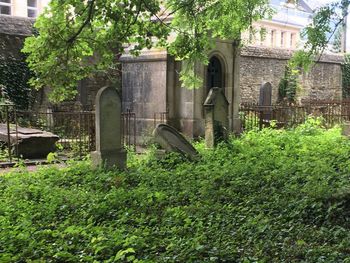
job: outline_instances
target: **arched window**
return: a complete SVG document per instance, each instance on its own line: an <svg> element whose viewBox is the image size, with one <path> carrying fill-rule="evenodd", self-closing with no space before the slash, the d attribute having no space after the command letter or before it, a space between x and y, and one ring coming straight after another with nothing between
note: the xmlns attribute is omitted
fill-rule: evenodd
<svg viewBox="0 0 350 263"><path fill-rule="evenodd" d="M209 91L211 88L216 87L222 88L224 87L223 72L222 65L219 59L215 56L213 56L210 60L207 69L207 90Z"/></svg>

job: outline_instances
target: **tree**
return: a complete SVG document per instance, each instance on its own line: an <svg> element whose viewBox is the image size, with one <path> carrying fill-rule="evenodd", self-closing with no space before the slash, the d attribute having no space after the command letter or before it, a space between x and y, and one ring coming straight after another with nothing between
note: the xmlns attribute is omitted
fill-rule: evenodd
<svg viewBox="0 0 350 263"><path fill-rule="evenodd" d="M336 32L335 32L333 41L332 46L332 51L336 53L338 53L342 51L342 28L339 27Z"/></svg>
<svg viewBox="0 0 350 263"><path fill-rule="evenodd" d="M270 16L272 11L269 6L267 0L170 0L166 1L152 0L52 0L48 8L37 20L35 24L38 35L27 38L23 51L28 54L28 62L30 67L36 74L36 78L31 80L31 84L37 88L49 86L53 89L51 98L58 102L76 95L76 82L88 76L94 71L112 69L126 49L133 54L138 55L143 48L151 48L155 46L160 46L165 48L178 59L187 61L180 77L185 82L198 82L192 70L195 60L204 63L208 62L206 54L213 46L215 38L228 39L238 44L241 32L249 29L254 21ZM176 33L174 41L168 41L171 33Z"/></svg>
<svg viewBox="0 0 350 263"><path fill-rule="evenodd" d="M305 44L303 49L295 53L289 64L294 69L302 67L307 70L314 61L318 61L321 57L324 52L327 48L331 40L336 37L337 32L342 29L344 30L347 16L348 14L349 0L340 0L337 2L335 2L325 5L318 9L313 18L312 23L303 30L302 35L306 37L307 40Z"/></svg>
<svg viewBox="0 0 350 263"><path fill-rule="evenodd" d="M23 51L28 54L28 62L31 69L36 73L35 78L31 80L31 84L36 87L50 86L53 91L50 97L58 102L76 95L76 85L79 80L87 77L95 71L106 70L114 67L120 56L127 50L133 54L138 55L143 48L151 48L155 46L165 47L176 59L185 61L180 79L187 85L191 83L200 84L198 79L193 72L194 62L208 63L207 53L213 47L215 38L230 40L237 45L240 41L241 32L252 29L252 22L272 15L272 11L268 4L268 0L116 0L52 0L48 8L36 21L35 26L39 34L26 39ZM348 8L349 0L340 0L340 2L327 5L318 10L313 19L313 23L304 30L303 34L307 36L307 41L303 50L297 52L289 64L291 69L302 67L308 68L317 55L321 55L338 27L344 23ZM175 39L169 37L171 33L175 33Z"/></svg>

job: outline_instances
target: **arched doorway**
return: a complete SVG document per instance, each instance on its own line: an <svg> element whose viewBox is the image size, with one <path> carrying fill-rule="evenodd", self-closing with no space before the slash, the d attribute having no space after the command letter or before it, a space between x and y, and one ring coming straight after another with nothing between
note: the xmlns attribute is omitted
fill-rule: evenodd
<svg viewBox="0 0 350 263"><path fill-rule="evenodd" d="M208 93L211 88L216 87L222 88L224 87L223 72L223 68L220 60L215 56L213 56L209 61L209 63L207 69L207 91Z"/></svg>

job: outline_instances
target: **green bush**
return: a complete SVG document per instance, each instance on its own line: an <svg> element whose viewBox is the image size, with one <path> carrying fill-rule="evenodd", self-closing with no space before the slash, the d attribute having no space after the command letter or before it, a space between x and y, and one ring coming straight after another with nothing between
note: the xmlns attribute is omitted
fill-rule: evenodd
<svg viewBox="0 0 350 263"><path fill-rule="evenodd" d="M291 131L264 129L260 132L252 131L245 134L240 139L231 138L228 143L219 145L216 150L206 150L201 143L196 145L202 156L198 162L189 162L174 154L158 161L152 154L139 158L133 154L129 159L129 168L127 172L91 170L88 162L75 162L64 168L41 169L35 173L15 172L0 177L0 262L350 262L350 142L341 137L339 128L328 130L321 129L316 121L311 121Z"/></svg>

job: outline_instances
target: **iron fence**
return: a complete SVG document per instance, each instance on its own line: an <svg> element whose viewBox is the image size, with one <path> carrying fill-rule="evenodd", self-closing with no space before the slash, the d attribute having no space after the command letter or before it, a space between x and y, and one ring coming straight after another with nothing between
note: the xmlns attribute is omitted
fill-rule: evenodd
<svg viewBox="0 0 350 263"><path fill-rule="evenodd" d="M49 110L45 112L23 111L17 111L17 126L47 131L59 136L58 147L65 153L70 153L74 156L82 156L95 149L95 119L94 112L53 112Z"/></svg>
<svg viewBox="0 0 350 263"><path fill-rule="evenodd" d="M136 114L129 109L127 109L125 113L124 111L122 114L123 128L123 144L134 149L135 151L136 149Z"/></svg>
<svg viewBox="0 0 350 263"><path fill-rule="evenodd" d="M264 127L270 126L272 121L273 121L278 128L292 127L302 123L310 116L317 117L322 117L324 125L328 128L333 126L350 120L350 101L345 100L343 101L304 101L302 105L280 105L262 106L255 104L249 104L245 103L240 105L240 117L243 130L250 130L254 128L261 129Z"/></svg>
<svg viewBox="0 0 350 263"><path fill-rule="evenodd" d="M163 112L155 112L154 115L154 120L153 118L154 125L154 129L157 125L158 124L162 123L166 123L166 120L167 122L169 116L169 112L167 111Z"/></svg>
<svg viewBox="0 0 350 263"><path fill-rule="evenodd" d="M18 133L17 116L14 104L0 104L0 162L12 162L17 155L18 157Z"/></svg>
<svg viewBox="0 0 350 263"><path fill-rule="evenodd" d="M56 144L59 151L60 155L71 157L80 157L85 156L90 152L95 150L95 111L81 111L73 112L61 111L61 112L49 110L45 112L27 111L16 110L14 105L0 104L0 163L13 162L16 155L19 159L18 148L19 142L18 135L24 128L30 135L30 129L36 129L42 131L50 132L58 136L59 140ZM136 115L128 109L126 112L122 113L122 140L125 145L135 148L136 142Z"/></svg>

